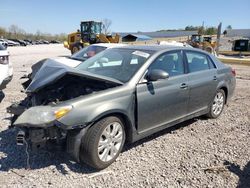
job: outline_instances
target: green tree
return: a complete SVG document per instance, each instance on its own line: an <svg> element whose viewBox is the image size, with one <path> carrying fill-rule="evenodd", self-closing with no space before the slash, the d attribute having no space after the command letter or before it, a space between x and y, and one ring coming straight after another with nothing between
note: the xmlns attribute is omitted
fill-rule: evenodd
<svg viewBox="0 0 250 188"><path fill-rule="evenodd" d="M0 28L0 38L3 37L5 37L7 32L5 28L1 27Z"/></svg>
<svg viewBox="0 0 250 188"><path fill-rule="evenodd" d="M188 31L195 31L199 30L200 27L199 26L195 26L189 25L185 27L185 30Z"/></svg>
<svg viewBox="0 0 250 188"><path fill-rule="evenodd" d="M207 29L206 27L205 34L208 35L215 35L217 32L217 28L213 27L208 27Z"/></svg>

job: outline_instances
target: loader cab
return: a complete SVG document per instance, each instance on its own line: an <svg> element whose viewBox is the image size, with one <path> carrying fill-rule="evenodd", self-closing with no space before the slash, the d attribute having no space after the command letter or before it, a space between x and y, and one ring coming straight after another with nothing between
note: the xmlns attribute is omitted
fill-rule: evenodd
<svg viewBox="0 0 250 188"><path fill-rule="evenodd" d="M199 43L203 42L204 39L203 39L202 35L194 34L196 35L192 35L191 38L191 42Z"/></svg>
<svg viewBox="0 0 250 188"><path fill-rule="evenodd" d="M85 22L81 22L80 26L81 30L81 36L82 40L84 43L88 43L92 44L97 42L98 37L97 35L101 34L102 23L101 22L89 21L83 21Z"/></svg>

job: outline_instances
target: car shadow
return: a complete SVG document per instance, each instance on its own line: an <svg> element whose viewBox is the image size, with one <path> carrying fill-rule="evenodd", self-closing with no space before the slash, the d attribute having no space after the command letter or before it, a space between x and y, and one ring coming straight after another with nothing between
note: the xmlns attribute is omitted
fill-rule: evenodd
<svg viewBox="0 0 250 188"><path fill-rule="evenodd" d="M62 151L54 151L52 152L44 150L39 150L36 152L31 152L29 149L29 166L27 163L27 156L25 146L18 146L15 139L16 137L17 131L14 127L0 132L0 151L3 155L0 159L0 171L12 171L15 169L24 169L30 166L30 169L39 169L49 167L53 172L55 169L59 172L65 175L72 171L76 173L83 173L88 174L93 173L98 171L84 164L80 164L73 161L68 154ZM196 121L196 119L192 119L176 125L154 134L136 142L131 144L126 144L122 152L126 151L137 146L150 141L162 135L171 133L176 130L187 126Z"/></svg>
<svg viewBox="0 0 250 188"><path fill-rule="evenodd" d="M123 152L124 152L138 146L142 144L150 141L154 139L163 135L172 133L176 130L183 128L195 122L196 120L197 122L197 118L193 118L195 119L191 119L175 125L158 132L151 135L140 140L130 144L126 144L123 150ZM202 116L201 118L203 118Z"/></svg>
<svg viewBox="0 0 250 188"><path fill-rule="evenodd" d="M224 165L227 166L228 170L233 173L239 177L239 179L238 183L237 188L249 188L250 186L250 160L243 169L244 170L241 170L239 165L232 163L228 161L226 161L225 160Z"/></svg>

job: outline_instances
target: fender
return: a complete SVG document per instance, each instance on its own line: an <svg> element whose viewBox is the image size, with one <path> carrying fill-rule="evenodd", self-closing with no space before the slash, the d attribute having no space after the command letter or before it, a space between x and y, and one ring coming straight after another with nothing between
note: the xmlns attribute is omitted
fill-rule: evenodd
<svg viewBox="0 0 250 188"><path fill-rule="evenodd" d="M78 162L80 162L80 158L79 156L81 143L82 139L86 133L88 128L89 127L87 127L80 130L74 130L68 131L67 136L67 142L66 149L67 153L69 153L73 158L75 160Z"/></svg>

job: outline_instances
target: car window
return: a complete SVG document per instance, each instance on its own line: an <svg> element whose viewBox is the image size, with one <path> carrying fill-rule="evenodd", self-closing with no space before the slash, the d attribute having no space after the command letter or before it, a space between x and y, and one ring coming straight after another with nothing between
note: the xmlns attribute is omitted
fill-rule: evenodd
<svg viewBox="0 0 250 188"><path fill-rule="evenodd" d="M189 70L190 73L200 71L206 70L210 69L209 64L209 62L206 55L201 53L193 52L186 52L186 54Z"/></svg>
<svg viewBox="0 0 250 188"><path fill-rule="evenodd" d="M171 53L166 53L162 55L161 55L150 65L149 70L150 71L154 69L160 69L166 71L169 75L170 77L173 76L184 74L184 70L183 61L182 55L180 51Z"/></svg>

